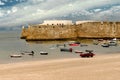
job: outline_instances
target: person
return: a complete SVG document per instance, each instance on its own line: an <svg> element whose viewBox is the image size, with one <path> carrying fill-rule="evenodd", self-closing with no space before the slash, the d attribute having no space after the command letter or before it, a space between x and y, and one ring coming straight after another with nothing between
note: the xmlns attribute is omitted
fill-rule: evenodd
<svg viewBox="0 0 120 80"><path fill-rule="evenodd" d="M34 51L31 51L32 55L33 57L34 55Z"/></svg>

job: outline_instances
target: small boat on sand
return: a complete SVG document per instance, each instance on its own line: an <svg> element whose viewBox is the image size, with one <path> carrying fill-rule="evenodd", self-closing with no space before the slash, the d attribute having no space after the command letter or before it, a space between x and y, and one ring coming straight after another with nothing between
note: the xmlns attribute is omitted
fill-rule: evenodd
<svg viewBox="0 0 120 80"><path fill-rule="evenodd" d="M40 54L43 55L48 55L48 52L41 51Z"/></svg>
<svg viewBox="0 0 120 80"><path fill-rule="evenodd" d="M93 50L84 50L87 52L83 53L80 53L80 56L83 57L92 57L96 55L93 53Z"/></svg>
<svg viewBox="0 0 120 80"><path fill-rule="evenodd" d="M61 48L60 51L68 52L72 52L74 50L71 48Z"/></svg>
<svg viewBox="0 0 120 80"><path fill-rule="evenodd" d="M81 53L80 56L83 57L92 57L96 54L87 52L85 53Z"/></svg>
<svg viewBox="0 0 120 80"><path fill-rule="evenodd" d="M29 55L34 56L34 51L28 52L29 51L25 51L21 52L22 55L26 55L25 54Z"/></svg>
<svg viewBox="0 0 120 80"><path fill-rule="evenodd" d="M100 46L104 47L108 47L111 46L107 43L104 43Z"/></svg>
<svg viewBox="0 0 120 80"><path fill-rule="evenodd" d="M82 51L76 50L75 49L75 53L84 53Z"/></svg>
<svg viewBox="0 0 120 80"><path fill-rule="evenodd" d="M21 58L23 56L18 54L17 54L13 54L9 56L12 58Z"/></svg>

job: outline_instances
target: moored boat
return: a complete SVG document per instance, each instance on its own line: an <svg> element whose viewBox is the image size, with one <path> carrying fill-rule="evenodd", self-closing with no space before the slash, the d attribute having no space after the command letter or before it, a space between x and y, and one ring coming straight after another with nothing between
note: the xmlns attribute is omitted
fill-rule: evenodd
<svg viewBox="0 0 120 80"><path fill-rule="evenodd" d="M22 55L26 55L25 54L29 55L34 56L34 51L28 52L30 51L25 51L21 52Z"/></svg>
<svg viewBox="0 0 120 80"><path fill-rule="evenodd" d="M69 44L69 46L79 46L80 44L80 42L76 41L70 41Z"/></svg>
<svg viewBox="0 0 120 80"><path fill-rule="evenodd" d="M12 58L21 58L23 56L18 54L17 54L13 54L9 56Z"/></svg>
<svg viewBox="0 0 120 80"><path fill-rule="evenodd" d="M41 51L40 54L43 55L48 55L48 52Z"/></svg>
<svg viewBox="0 0 120 80"><path fill-rule="evenodd" d="M61 48L60 51L68 52L72 52L74 50L71 48Z"/></svg>
<svg viewBox="0 0 120 80"><path fill-rule="evenodd" d="M76 50L75 49L75 53L84 53L82 51Z"/></svg>
<svg viewBox="0 0 120 80"><path fill-rule="evenodd" d="M109 44L108 43L104 43L100 46L105 47L109 47Z"/></svg>

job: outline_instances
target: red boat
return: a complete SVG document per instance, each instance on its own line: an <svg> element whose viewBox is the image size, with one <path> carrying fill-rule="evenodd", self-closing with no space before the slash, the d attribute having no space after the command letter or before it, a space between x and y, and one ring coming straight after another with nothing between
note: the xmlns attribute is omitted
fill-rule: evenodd
<svg viewBox="0 0 120 80"><path fill-rule="evenodd" d="M93 53L93 50L86 50L85 49L86 53L81 53L80 56L83 57L92 57L96 54Z"/></svg>
<svg viewBox="0 0 120 80"><path fill-rule="evenodd" d="M70 41L69 44L69 46L79 46L80 44L80 42L76 41Z"/></svg>
<svg viewBox="0 0 120 80"><path fill-rule="evenodd" d="M68 45L70 46L79 46L81 44L72 43L70 44Z"/></svg>
<svg viewBox="0 0 120 80"><path fill-rule="evenodd" d="M92 57L96 54L92 53L88 53L90 52L86 53L81 53L80 56L83 57Z"/></svg>

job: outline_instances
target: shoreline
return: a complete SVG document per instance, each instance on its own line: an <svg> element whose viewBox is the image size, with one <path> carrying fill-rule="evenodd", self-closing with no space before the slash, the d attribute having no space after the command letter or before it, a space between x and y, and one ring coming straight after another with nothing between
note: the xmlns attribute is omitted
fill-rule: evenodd
<svg viewBox="0 0 120 80"><path fill-rule="evenodd" d="M108 80L119 80L120 70L120 54L114 53L116 54L103 55L99 55L92 58L82 58L64 59L53 60L39 61L22 62L20 63L4 64L0 65L0 72L3 72L1 73L0 74L0 79L3 80L14 80L12 79L19 80L53 80L81 80L97 80L99 78L101 80L103 79Z"/></svg>

